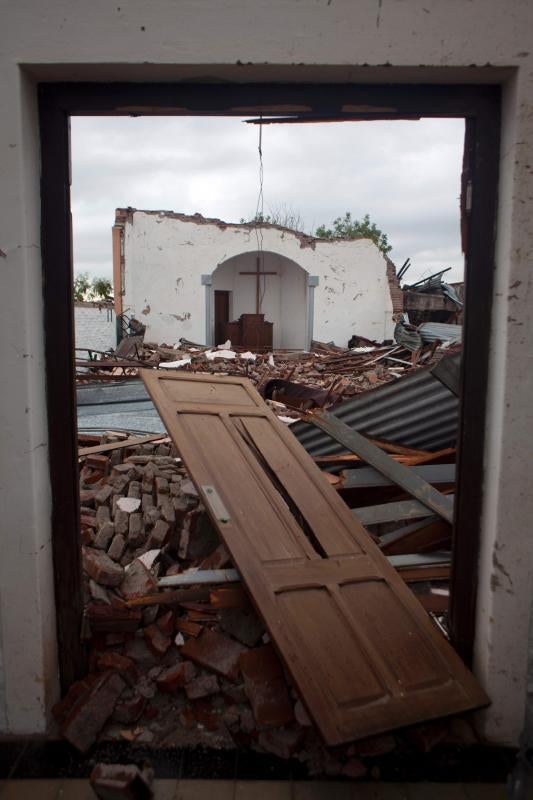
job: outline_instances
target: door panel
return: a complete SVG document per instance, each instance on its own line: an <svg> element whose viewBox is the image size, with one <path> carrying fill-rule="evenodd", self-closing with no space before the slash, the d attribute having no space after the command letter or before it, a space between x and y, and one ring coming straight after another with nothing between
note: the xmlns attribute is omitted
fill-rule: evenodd
<svg viewBox="0 0 533 800"><path fill-rule="evenodd" d="M278 421L248 381L232 377L170 375L151 370L142 372L143 380L256 606L309 711L327 744L334 745L420 721L477 707L487 703L486 695L373 541L289 430Z"/></svg>

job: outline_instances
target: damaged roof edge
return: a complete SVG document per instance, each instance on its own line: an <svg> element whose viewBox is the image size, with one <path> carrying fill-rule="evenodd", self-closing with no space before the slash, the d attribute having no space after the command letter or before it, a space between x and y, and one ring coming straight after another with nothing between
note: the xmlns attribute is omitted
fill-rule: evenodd
<svg viewBox="0 0 533 800"><path fill-rule="evenodd" d="M264 222L257 224L253 222L242 222L237 223L227 222L218 218L204 217L201 213L187 214L170 210L150 210L129 207L115 209L115 225L122 226L127 222L132 223L134 213L140 213L152 216L158 216L199 225L213 225L222 230L229 228L238 228L252 230L259 228L271 229L291 234L300 241L300 246L314 249L317 243L325 243L346 242L362 240L374 241L368 237L361 236L355 237L344 237L322 238L284 226L272 223ZM387 256L384 256L389 269L389 261L393 268L396 275L396 268ZM391 277L387 273L390 282Z"/></svg>
<svg viewBox="0 0 533 800"><path fill-rule="evenodd" d="M419 370L396 381L357 395L332 408L331 413L355 430L375 437L421 449L434 450L455 445L458 425L459 401L442 383L433 376L429 368ZM345 451L342 447L319 429L304 422L296 422L290 429L311 456L337 454ZM461 353L448 357L459 362Z"/></svg>

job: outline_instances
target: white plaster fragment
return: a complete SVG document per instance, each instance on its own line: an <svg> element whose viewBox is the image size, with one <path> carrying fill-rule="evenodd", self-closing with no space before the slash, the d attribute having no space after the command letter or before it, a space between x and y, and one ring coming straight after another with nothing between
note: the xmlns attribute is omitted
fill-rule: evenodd
<svg viewBox="0 0 533 800"><path fill-rule="evenodd" d="M159 364L159 368L170 369L175 369L180 368L187 365L191 363L191 357L186 357L177 361L167 362L163 362Z"/></svg>
<svg viewBox="0 0 533 800"><path fill-rule="evenodd" d="M117 506L123 511L128 513L132 513L138 510L141 504L141 500L137 498L122 497L117 500Z"/></svg>

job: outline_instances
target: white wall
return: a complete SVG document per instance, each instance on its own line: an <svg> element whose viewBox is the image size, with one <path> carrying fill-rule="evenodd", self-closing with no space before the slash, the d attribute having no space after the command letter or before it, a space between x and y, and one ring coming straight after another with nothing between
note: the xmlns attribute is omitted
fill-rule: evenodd
<svg viewBox="0 0 533 800"><path fill-rule="evenodd" d="M201 282L202 274L214 274L213 289L231 288L234 293L233 316L255 311L255 278L240 276L240 287L222 285L220 276L225 264L233 265L238 257L241 264L235 271L254 271L258 243L254 231L248 227L160 212L132 211L125 223L125 254L124 309L147 325L146 339L172 343L182 337L204 343L206 335L206 289ZM266 271L277 271L279 275L266 277L263 311L274 324L274 345L282 347L302 347L306 345L307 334L305 312L300 318L294 313L293 300L302 291L303 275L288 268L287 259L295 263L309 276L318 276L319 282L315 290L313 332L314 339L345 345L354 333L380 341L393 336L392 305L386 273L386 261L374 243L366 239L350 241L322 241L273 227L263 227L262 232ZM282 296L290 312L282 314ZM294 332L294 339L287 325L289 319Z"/></svg>
<svg viewBox="0 0 533 800"><path fill-rule="evenodd" d="M89 303L75 303L75 347L104 351L116 348L116 322L113 307Z"/></svg>
<svg viewBox="0 0 533 800"><path fill-rule="evenodd" d="M484 717L484 732L495 742L516 743L522 726L526 685L527 611L532 590L533 556L530 533L533 499L529 477L533 434L531 398L533 394L531 282L533 255L533 5L527 0L379 0L298 0L257 0L252 5L244 0L152 0L121 0L120 5L102 0L57 0L0 1L0 176L0 337L5 380L0 399L0 518L2 526L2 558L0 562L0 611L5 694L0 700L2 729L17 734L44 730L49 706L57 692L52 570L40 257L39 156L36 80L216 80L465 83L502 82L504 96L496 274L491 352L482 566L479 596L476 668L494 702Z"/></svg>

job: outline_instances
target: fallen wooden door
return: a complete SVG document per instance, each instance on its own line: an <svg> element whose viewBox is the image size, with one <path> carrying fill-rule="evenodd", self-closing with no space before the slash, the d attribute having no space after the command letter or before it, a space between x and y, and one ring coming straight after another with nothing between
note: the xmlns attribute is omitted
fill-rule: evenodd
<svg viewBox="0 0 533 800"><path fill-rule="evenodd" d="M463 711L488 703L486 695L403 582L293 435L278 421L247 379L142 371L143 380L209 512L315 722L327 744L334 745L431 718Z"/></svg>

